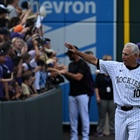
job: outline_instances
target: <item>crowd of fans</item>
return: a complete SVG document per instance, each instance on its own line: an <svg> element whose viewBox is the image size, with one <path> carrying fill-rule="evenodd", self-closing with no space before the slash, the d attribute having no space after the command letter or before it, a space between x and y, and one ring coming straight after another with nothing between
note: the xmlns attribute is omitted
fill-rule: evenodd
<svg viewBox="0 0 140 140"><path fill-rule="evenodd" d="M56 56L56 52L51 48L51 39L43 37L43 32L41 22L39 19L43 19L44 13L35 13L34 14L29 4L26 0L19 8L18 0L8 0L5 2L0 3L0 100L3 101L11 100L26 99L30 97L35 96L48 90L52 88L57 84L64 81L63 77L60 75L59 71L66 68L62 64L61 66L57 64L58 60Z"/></svg>

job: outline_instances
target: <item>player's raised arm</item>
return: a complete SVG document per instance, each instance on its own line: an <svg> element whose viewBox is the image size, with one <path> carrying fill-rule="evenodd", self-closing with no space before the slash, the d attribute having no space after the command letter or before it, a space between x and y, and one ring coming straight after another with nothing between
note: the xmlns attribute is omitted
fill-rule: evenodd
<svg viewBox="0 0 140 140"><path fill-rule="evenodd" d="M89 55L85 53L83 53L77 50L72 44L68 43L64 43L65 47L67 47L69 50L70 51L77 54L78 55L83 59L88 62L94 65L97 65L98 60L99 59L94 56L90 55Z"/></svg>

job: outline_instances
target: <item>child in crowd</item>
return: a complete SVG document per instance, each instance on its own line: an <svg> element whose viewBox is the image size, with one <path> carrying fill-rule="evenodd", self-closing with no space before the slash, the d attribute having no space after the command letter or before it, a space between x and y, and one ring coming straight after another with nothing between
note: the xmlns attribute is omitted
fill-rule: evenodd
<svg viewBox="0 0 140 140"><path fill-rule="evenodd" d="M22 75L22 85L23 99L26 99L37 95L37 92L33 86L33 83L32 74L29 72L25 73Z"/></svg>

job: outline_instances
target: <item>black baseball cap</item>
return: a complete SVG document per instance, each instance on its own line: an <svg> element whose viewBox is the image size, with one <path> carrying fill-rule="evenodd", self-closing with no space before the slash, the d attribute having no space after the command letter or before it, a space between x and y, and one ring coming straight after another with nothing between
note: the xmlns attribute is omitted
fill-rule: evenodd
<svg viewBox="0 0 140 140"><path fill-rule="evenodd" d="M11 46L11 41L8 41L4 43L0 46L0 56L2 56L6 55Z"/></svg>
<svg viewBox="0 0 140 140"><path fill-rule="evenodd" d="M0 14L7 13L9 13L9 10L2 4L0 4Z"/></svg>
<svg viewBox="0 0 140 140"><path fill-rule="evenodd" d="M3 35L10 35L10 31L8 29L4 28L0 28L0 34Z"/></svg>
<svg viewBox="0 0 140 140"><path fill-rule="evenodd" d="M45 44L49 44L51 41L51 39L50 38L46 38L44 39L45 43Z"/></svg>
<svg viewBox="0 0 140 140"><path fill-rule="evenodd" d="M5 56L7 53L5 50L0 48L0 56Z"/></svg>
<svg viewBox="0 0 140 140"><path fill-rule="evenodd" d="M67 50L69 51L65 52L65 55L73 54L72 53L69 49ZM73 45L78 51L79 49L77 46Z"/></svg>

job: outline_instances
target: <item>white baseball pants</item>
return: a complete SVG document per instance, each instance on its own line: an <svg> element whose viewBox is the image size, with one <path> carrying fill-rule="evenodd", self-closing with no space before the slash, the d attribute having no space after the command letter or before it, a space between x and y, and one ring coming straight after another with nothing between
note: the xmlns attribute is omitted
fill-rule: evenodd
<svg viewBox="0 0 140 140"><path fill-rule="evenodd" d="M115 117L115 140L140 140L140 108L138 107L133 107L133 109L128 111L124 111L118 106L116 110Z"/></svg>
<svg viewBox="0 0 140 140"><path fill-rule="evenodd" d="M78 140L78 133L77 129L78 125L78 113L79 113L81 118L82 124L82 140L89 140L89 126L90 128L89 115L88 108L89 96L86 94L82 94L84 95L74 96L69 96L69 115L70 119L71 133L71 140Z"/></svg>

